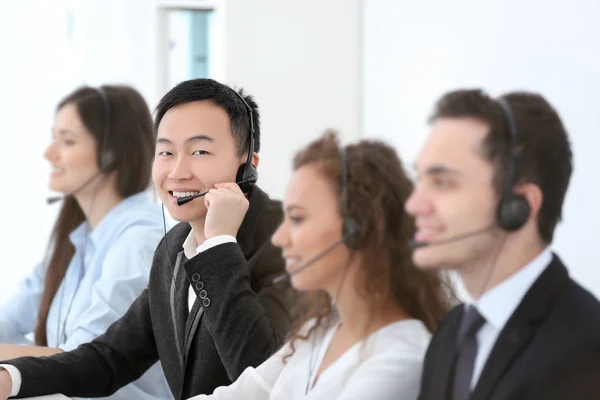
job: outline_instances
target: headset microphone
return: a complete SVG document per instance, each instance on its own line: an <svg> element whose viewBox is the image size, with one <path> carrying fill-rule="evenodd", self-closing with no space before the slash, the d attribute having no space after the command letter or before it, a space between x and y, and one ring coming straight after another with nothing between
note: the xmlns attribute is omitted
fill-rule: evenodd
<svg viewBox="0 0 600 400"><path fill-rule="evenodd" d="M195 199L196 198L205 196L208 192L207 190L206 192L200 193L195 195L178 198L177 201L178 206L181 206ZM240 186L251 181L251 179L245 179L243 180L235 183Z"/></svg>
<svg viewBox="0 0 600 400"><path fill-rule="evenodd" d="M78 188L74 191L68 194L59 196L51 197L47 198L46 200L47 204L52 204L65 198L73 196L78 193L86 187L99 176L104 172L100 171L97 173L88 180Z"/></svg>
<svg viewBox="0 0 600 400"><path fill-rule="evenodd" d="M490 231L495 228L495 224L485 228L463 234L440 240L436 241L419 241L413 240L409 241L409 247L413 250L424 247L435 245L439 245L453 242L457 241Z"/></svg>
<svg viewBox="0 0 600 400"><path fill-rule="evenodd" d="M289 273L284 273L277 277L273 280L273 284L278 284L285 281L289 279L293 276L304 270L318 261L323 257L329 253L349 239L349 236L344 236L339 240L334 243L330 246L313 257L303 264Z"/></svg>

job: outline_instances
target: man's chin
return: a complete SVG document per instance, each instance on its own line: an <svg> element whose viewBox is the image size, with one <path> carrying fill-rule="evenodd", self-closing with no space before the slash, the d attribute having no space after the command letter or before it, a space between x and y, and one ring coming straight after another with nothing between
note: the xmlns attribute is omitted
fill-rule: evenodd
<svg viewBox="0 0 600 400"><path fill-rule="evenodd" d="M182 215L178 214L174 214L176 215L172 215L173 219L174 219L179 222L193 223L204 219L204 215L200 215L196 214L197 215L184 214Z"/></svg>
<svg viewBox="0 0 600 400"><path fill-rule="evenodd" d="M194 205L189 203L182 206L173 205L169 205L167 208L172 218L180 222L192 222L201 219L205 218L206 211L192 206Z"/></svg>

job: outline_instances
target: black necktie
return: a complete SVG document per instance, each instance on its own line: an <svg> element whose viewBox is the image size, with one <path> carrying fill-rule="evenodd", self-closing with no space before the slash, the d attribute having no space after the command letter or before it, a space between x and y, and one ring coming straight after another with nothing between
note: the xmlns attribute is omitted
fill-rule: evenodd
<svg viewBox="0 0 600 400"><path fill-rule="evenodd" d="M468 400L470 395L470 388L477 351L477 340L476 335L478 331L485 322L485 318L481 316L474 306L470 306L463 316L457 338L458 352L456 360L452 400Z"/></svg>

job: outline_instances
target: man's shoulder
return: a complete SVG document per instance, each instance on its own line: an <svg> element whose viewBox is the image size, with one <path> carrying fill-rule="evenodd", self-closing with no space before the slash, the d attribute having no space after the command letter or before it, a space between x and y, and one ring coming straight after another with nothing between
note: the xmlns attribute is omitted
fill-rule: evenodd
<svg viewBox="0 0 600 400"><path fill-rule="evenodd" d="M283 217L283 213L282 202L272 198L265 192L257 186L255 186L250 197L250 207L247 214L247 218L241 226L244 231L251 231L254 238L258 244L262 244L263 241L270 238L282 221Z"/></svg>
<svg viewBox="0 0 600 400"><path fill-rule="evenodd" d="M282 213L282 201L272 198L264 191L259 187L254 187L250 196L249 200L252 204L256 204L261 211L273 212Z"/></svg>
<svg viewBox="0 0 600 400"><path fill-rule="evenodd" d="M600 339L600 301L587 289L582 286L569 277L569 281L564 291L557 300L555 311L558 315L558 317L563 319L565 323L572 323L581 328L588 330Z"/></svg>
<svg viewBox="0 0 600 400"><path fill-rule="evenodd" d="M163 246L167 246L170 252L174 251L178 252L182 250L182 246L184 242L191 230L191 225L187 222L179 222L169 230L161 242L158 248L159 250Z"/></svg>

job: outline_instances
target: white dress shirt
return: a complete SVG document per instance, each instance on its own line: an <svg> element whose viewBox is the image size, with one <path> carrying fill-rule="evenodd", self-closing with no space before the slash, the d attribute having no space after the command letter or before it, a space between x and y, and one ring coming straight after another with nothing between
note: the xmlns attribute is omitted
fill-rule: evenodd
<svg viewBox="0 0 600 400"><path fill-rule="evenodd" d="M319 328L318 334L313 333L308 340L298 340L295 345L296 351L285 363L282 358L288 353L289 343L257 368L248 367L231 385L217 388L212 395L202 395L194 396L188 400L214 399L287 400L310 399L362 400L366 399L389 400L415 400L418 396L424 355L430 340L431 336L422 322L414 319L401 321L390 324L373 333L365 340L353 346L321 373L317 383L313 384L334 333L339 325L337 318L330 327ZM305 332L314 320L303 327Z"/></svg>
<svg viewBox="0 0 600 400"><path fill-rule="evenodd" d="M475 388L489 355L500 333L530 288L550 263L552 258L551 250L546 248L528 264L520 270L482 295L478 301L474 301L467 292L465 302L465 310L471 306L475 306L481 315L485 318L486 322L479 330L477 334L478 349L471 382L471 391Z"/></svg>

